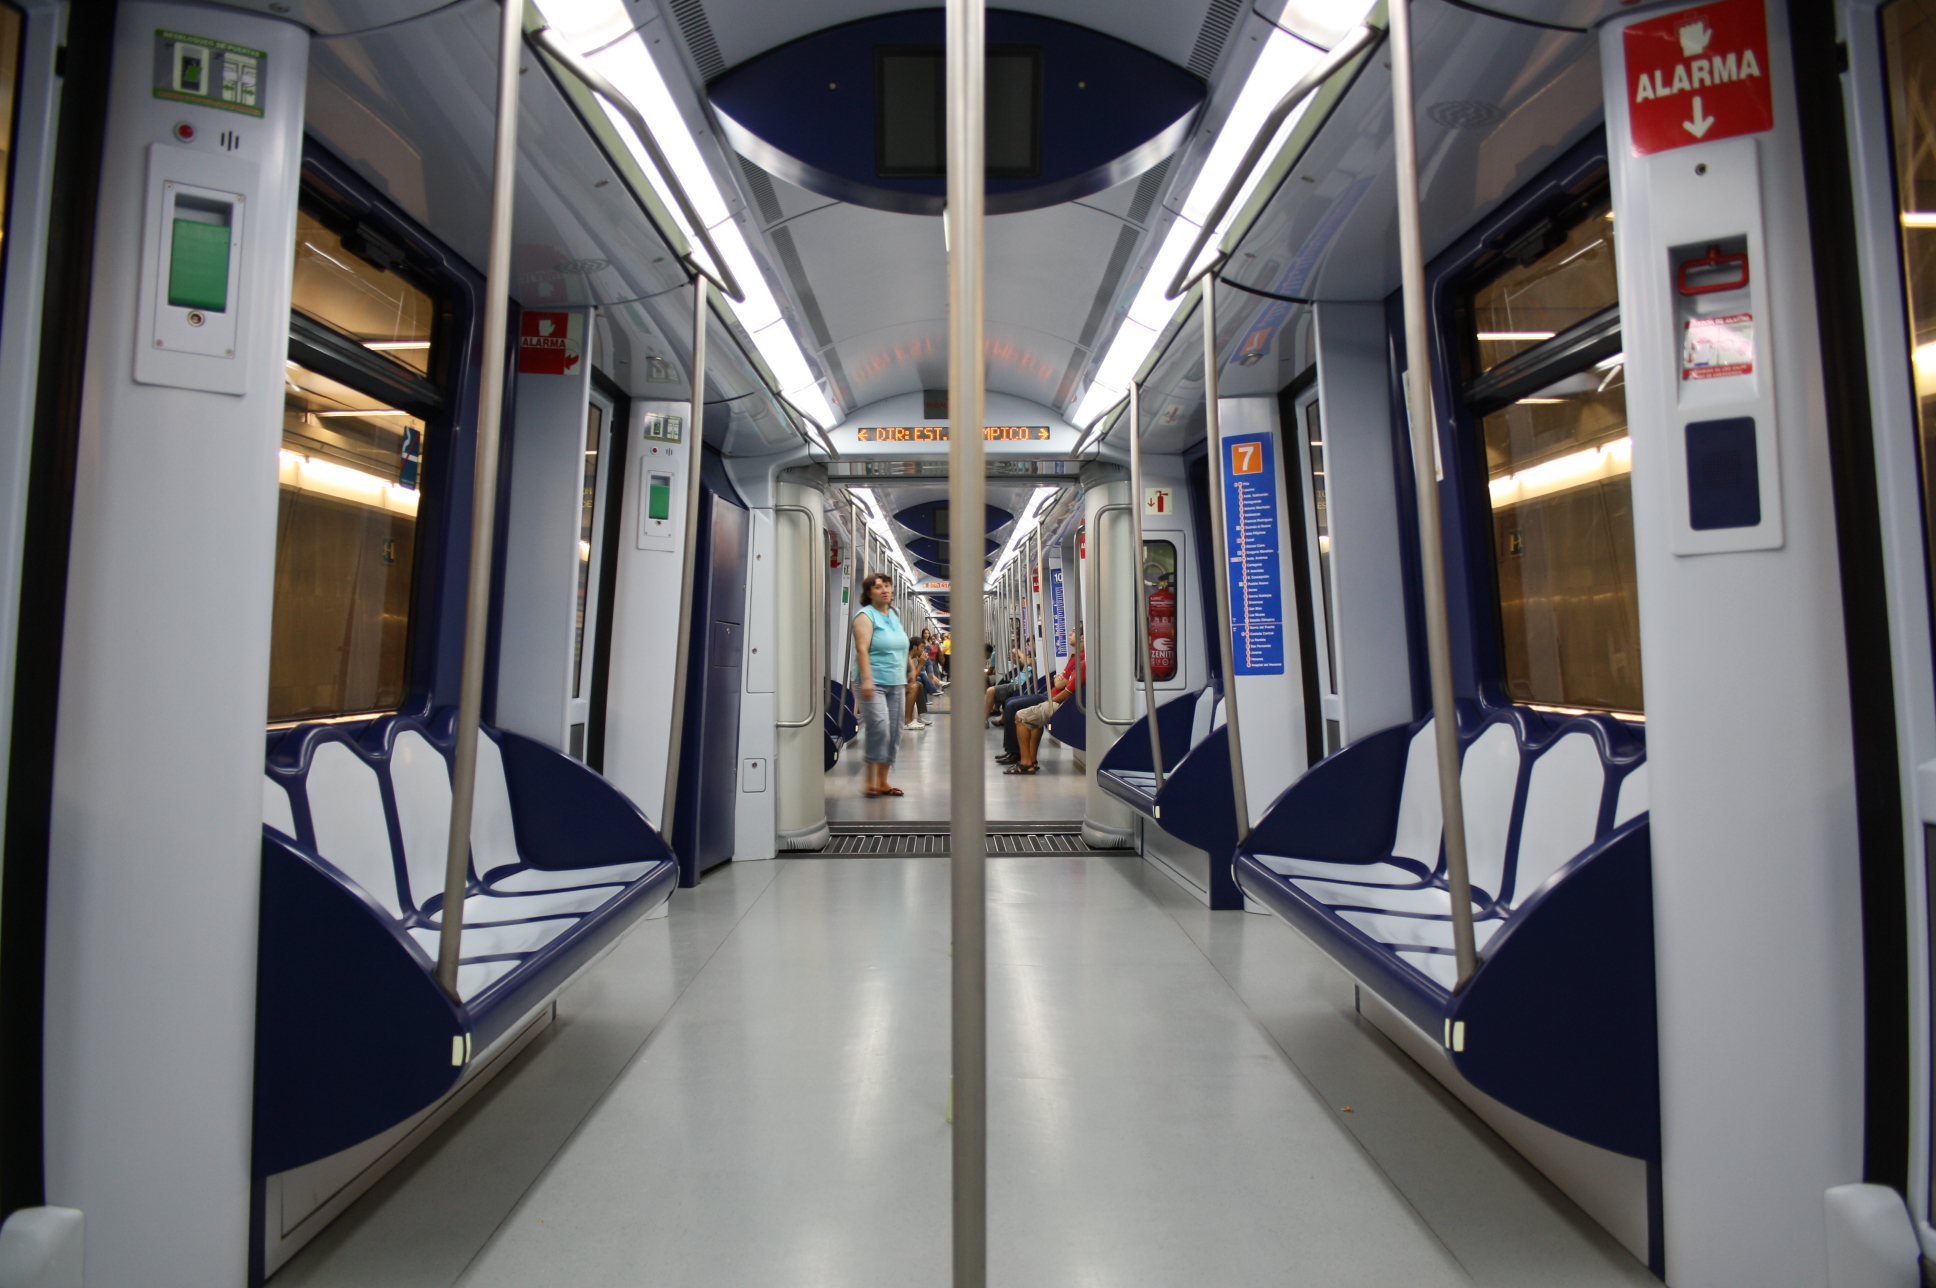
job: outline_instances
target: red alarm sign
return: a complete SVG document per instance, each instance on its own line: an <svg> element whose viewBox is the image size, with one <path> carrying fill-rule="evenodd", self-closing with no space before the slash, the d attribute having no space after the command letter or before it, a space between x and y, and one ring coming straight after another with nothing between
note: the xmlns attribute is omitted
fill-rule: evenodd
<svg viewBox="0 0 1936 1288"><path fill-rule="evenodd" d="M1633 153L1639 156L1774 128L1764 0L1719 0L1634 24L1623 31Z"/></svg>

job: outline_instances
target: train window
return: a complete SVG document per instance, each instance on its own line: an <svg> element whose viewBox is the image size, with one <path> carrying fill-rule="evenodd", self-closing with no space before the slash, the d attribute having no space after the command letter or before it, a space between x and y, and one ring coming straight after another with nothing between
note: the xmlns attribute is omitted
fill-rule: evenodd
<svg viewBox="0 0 1936 1288"><path fill-rule="evenodd" d="M443 397L430 378L437 304L431 293L399 274L403 253L365 225L338 225L304 201L296 231L289 360L286 365L268 712L272 723L392 710L405 701L417 550L417 521L429 424Z"/></svg>
<svg viewBox="0 0 1936 1288"><path fill-rule="evenodd" d="M292 362L285 371L285 405L271 658L270 719L289 720L395 707L404 699L406 647L425 421Z"/></svg>
<svg viewBox="0 0 1936 1288"><path fill-rule="evenodd" d="M1895 0L1881 12L1888 71L1905 296L1923 479L1927 539L1936 544L1936 529L1928 519L1936 516L1936 0ZM1936 547L1933 543L1929 554L1930 574L1936 580Z"/></svg>
<svg viewBox="0 0 1936 1288"><path fill-rule="evenodd" d="M1301 410L1308 483L1309 511L1314 559L1318 575L1325 645L1325 693L1337 695L1337 656L1334 635L1334 604L1331 573L1331 547L1320 402L1314 396Z"/></svg>
<svg viewBox="0 0 1936 1288"><path fill-rule="evenodd" d="M1514 702L1639 714L1644 711L1632 516L1631 463L1613 262L1612 223L1605 204L1596 204L1570 229L1539 224L1513 244L1532 248L1517 256L1508 250L1509 269L1472 291L1463 314L1482 374L1467 385L1467 406L1480 422L1491 512L1505 693Z"/></svg>
<svg viewBox="0 0 1936 1288"><path fill-rule="evenodd" d="M1504 251L1517 266L1473 292L1469 304L1476 375L1595 316L1618 302L1611 205L1597 202L1589 217L1568 228L1557 228L1554 220L1542 220L1512 239Z"/></svg>
<svg viewBox="0 0 1936 1288"><path fill-rule="evenodd" d="M430 294L378 263L401 267L401 252L362 226L343 234L331 230L315 212L305 206L298 213L292 304L295 309L351 337L368 350L423 374L429 373L435 308Z"/></svg>

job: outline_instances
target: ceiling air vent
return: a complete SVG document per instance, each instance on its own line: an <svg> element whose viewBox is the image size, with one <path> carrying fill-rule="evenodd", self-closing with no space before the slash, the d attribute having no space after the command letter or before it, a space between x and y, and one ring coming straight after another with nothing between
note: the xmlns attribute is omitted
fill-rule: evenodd
<svg viewBox="0 0 1936 1288"><path fill-rule="evenodd" d="M1143 175L1134 192L1127 216L1130 221L1139 225L1146 225L1150 214L1163 189L1171 163L1172 157L1165 157L1160 163Z"/></svg>
<svg viewBox="0 0 1936 1288"><path fill-rule="evenodd" d="M701 0L670 0L670 7L703 79L710 81L725 70L725 64L716 42Z"/></svg>
<svg viewBox="0 0 1936 1288"><path fill-rule="evenodd" d="M1191 55L1186 65L1188 70L1199 77L1208 80L1216 64L1233 25L1242 8L1241 0L1212 0Z"/></svg>

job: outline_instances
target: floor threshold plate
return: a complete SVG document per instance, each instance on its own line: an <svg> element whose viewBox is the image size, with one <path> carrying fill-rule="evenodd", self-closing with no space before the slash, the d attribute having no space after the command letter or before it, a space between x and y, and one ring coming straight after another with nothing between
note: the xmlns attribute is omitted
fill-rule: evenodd
<svg viewBox="0 0 1936 1288"><path fill-rule="evenodd" d="M811 855L802 853L797 857L943 857L951 854L951 836L944 823L884 825L837 824L827 846ZM1133 851L1118 849L1098 849L1088 844L1078 827L1041 828L997 824L988 828L986 853L991 857L1047 857L1073 855L1124 855Z"/></svg>

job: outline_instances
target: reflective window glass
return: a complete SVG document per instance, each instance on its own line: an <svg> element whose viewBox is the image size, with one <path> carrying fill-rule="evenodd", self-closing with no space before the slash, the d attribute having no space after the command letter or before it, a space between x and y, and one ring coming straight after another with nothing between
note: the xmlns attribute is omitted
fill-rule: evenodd
<svg viewBox="0 0 1936 1288"><path fill-rule="evenodd" d="M270 720L279 721L394 708L405 698L408 626L425 424L421 419L357 392L348 386L291 363L286 368L283 446L279 463L280 497L271 655Z"/></svg>
<svg viewBox="0 0 1936 1288"><path fill-rule="evenodd" d="M597 403L588 406L586 437L583 462L580 527L572 697L581 697L585 669L583 663L588 601L591 579L593 542L603 424L603 410Z"/></svg>
<svg viewBox="0 0 1936 1288"><path fill-rule="evenodd" d="M1936 435L1936 0L1896 0L1881 11L1887 56L1905 296L1925 502L1925 533L1936 542ZM1932 577L1936 579L1936 545L1929 556Z"/></svg>
<svg viewBox="0 0 1936 1288"><path fill-rule="evenodd" d="M429 370L434 312L432 296L394 272L378 267L346 246L345 237L333 231L307 208L298 212L292 299L293 308L361 342L365 348L425 375Z"/></svg>
<svg viewBox="0 0 1936 1288"><path fill-rule="evenodd" d="M1302 410L1309 464L1313 523L1327 665L1326 693L1337 694L1337 653L1334 635L1334 612L1331 567L1331 548L1320 402L1314 398Z"/></svg>
<svg viewBox="0 0 1936 1288"><path fill-rule="evenodd" d="M1618 356L1597 367L1569 376L1483 418L1501 617L1505 689L1514 701L1639 713L1643 708L1631 493L1631 441L1627 432L1622 364Z"/></svg>
<svg viewBox="0 0 1936 1288"><path fill-rule="evenodd" d="M1563 231L1544 223L1522 233L1508 244L1507 253L1520 261L1513 268L1473 292L1469 305L1477 375L1617 304L1613 218L1610 206L1602 205L1582 221Z"/></svg>

